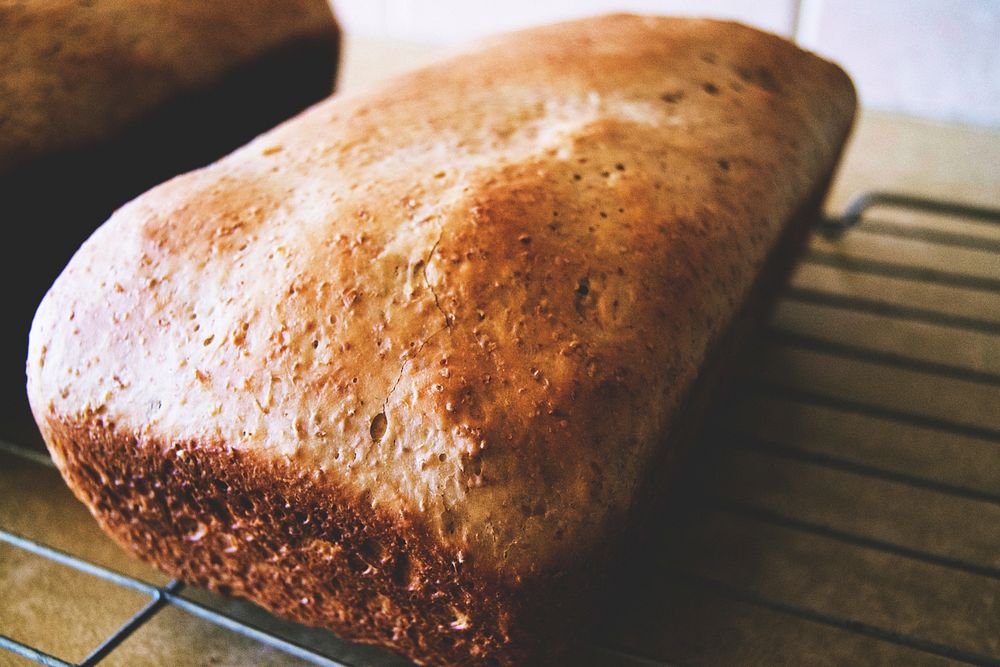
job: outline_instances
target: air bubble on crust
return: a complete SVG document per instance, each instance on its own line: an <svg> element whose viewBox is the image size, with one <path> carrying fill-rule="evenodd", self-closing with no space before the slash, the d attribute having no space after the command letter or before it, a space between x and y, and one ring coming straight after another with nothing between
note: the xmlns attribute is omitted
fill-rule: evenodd
<svg viewBox="0 0 1000 667"><path fill-rule="evenodd" d="M208 532L208 526L202 522L197 522L197 523L193 530L189 531L185 536L185 540L192 542L198 542L206 536Z"/></svg>
<svg viewBox="0 0 1000 667"><path fill-rule="evenodd" d="M381 543L376 540L369 538L362 543L360 550L365 560L370 564L383 564L389 560L389 555L386 549Z"/></svg>
<svg viewBox="0 0 1000 667"><path fill-rule="evenodd" d="M410 559L405 552L399 552L393 560L391 570L391 575L393 580L398 586L402 587L411 586L414 572Z"/></svg>
<svg viewBox="0 0 1000 667"><path fill-rule="evenodd" d="M387 419L384 413L378 413L372 420L370 427L370 434L373 441L380 442L384 436L387 430Z"/></svg>
<svg viewBox="0 0 1000 667"><path fill-rule="evenodd" d="M236 537L227 533L222 536L223 547L222 552L229 554L239 551L240 542Z"/></svg>
<svg viewBox="0 0 1000 667"><path fill-rule="evenodd" d="M455 618L449 625L453 630L464 630L469 627L470 621L468 615L454 607L450 608Z"/></svg>

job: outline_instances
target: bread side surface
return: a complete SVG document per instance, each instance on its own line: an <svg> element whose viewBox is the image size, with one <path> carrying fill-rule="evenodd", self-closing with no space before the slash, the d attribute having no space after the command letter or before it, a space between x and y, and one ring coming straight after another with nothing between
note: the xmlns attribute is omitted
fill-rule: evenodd
<svg viewBox="0 0 1000 667"><path fill-rule="evenodd" d="M354 489L330 485L327 478L219 443L132 439L98 417L83 423L62 422L46 434L53 446L64 452L64 471L71 488L92 510L104 529L126 549L183 581L256 601L282 617L335 631L341 638L386 645L422 664L520 664L544 654L547 647L523 626L521 599L481 578L465 576L461 563L426 532L420 518L407 512L387 513L363 505Z"/></svg>
<svg viewBox="0 0 1000 667"><path fill-rule="evenodd" d="M326 101L212 166L168 182L122 208L82 248L39 307L29 349L29 394L37 421L65 476L108 529L134 550L193 580L227 588L292 615L441 664L488 658L508 662L539 648L528 630L539 603L595 560L621 530L647 466L667 436L708 351L735 316L781 231L831 171L854 116L854 90L841 70L773 36L730 23L613 15L518 33L359 95ZM334 623L293 605L272 588L237 583L254 579L246 570L215 562L186 537L193 512L124 515L102 469L116 464L123 480L168 458L177 442L202 466L199 480L163 472L152 499L236 469L250 497L286 479L304 480L331 517L332 540L348 553L365 555L367 534L346 528L348 514L362 525L392 526L397 536L386 563L413 552L429 574L408 596L449 600L448 613L409 616L390 605L383 612L426 638L408 643L357 617ZM329 616L342 607L376 611L341 591L325 608ZM228 538L206 521L205 545ZM311 575L335 577L340 570L303 566ZM149 541L172 535L157 552ZM246 558L264 564L270 550Z"/></svg>

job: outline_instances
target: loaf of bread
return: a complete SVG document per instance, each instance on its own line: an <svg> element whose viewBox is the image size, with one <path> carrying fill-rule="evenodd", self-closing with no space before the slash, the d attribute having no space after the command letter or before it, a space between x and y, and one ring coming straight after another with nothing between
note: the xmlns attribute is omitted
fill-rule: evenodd
<svg viewBox="0 0 1000 667"><path fill-rule="evenodd" d="M91 0L17 0L0 5L0 22L6 38L0 43L0 113L4 131L0 135L0 174L45 155L98 144L114 139L125 128L181 94L198 92L217 84L240 67L259 65L277 53L315 49L316 64L304 63L305 71L285 70L283 80L299 79L299 88L308 85L312 92L296 94L299 103L329 93L335 74L338 34L328 3L321 0L246 0L237 4L220 0ZM273 91L263 87L259 91L277 96L293 89ZM250 115L259 113L254 109L244 110Z"/></svg>
<svg viewBox="0 0 1000 667"><path fill-rule="evenodd" d="M476 49L357 95L329 99L207 168L170 180L121 208L78 252L38 308L30 337L28 387L35 418L65 479L110 534L131 551L183 580L253 600L284 616L393 649L426 664L522 664L551 656L588 608L588 596L650 486L674 461L698 410L695 394L772 262L785 261L822 197L852 122L856 97L843 71L777 37L729 22L614 15L544 27L488 40Z"/></svg>
<svg viewBox="0 0 1000 667"><path fill-rule="evenodd" d="M28 0L0 1L0 194L4 219L17 240L6 244L0 257L5 285L17 285L6 302L0 389L0 437L10 437L17 408L30 423L24 389L23 364L31 318L38 303L78 246L119 206L162 180L211 162L331 93L337 65L339 32L326 0Z"/></svg>

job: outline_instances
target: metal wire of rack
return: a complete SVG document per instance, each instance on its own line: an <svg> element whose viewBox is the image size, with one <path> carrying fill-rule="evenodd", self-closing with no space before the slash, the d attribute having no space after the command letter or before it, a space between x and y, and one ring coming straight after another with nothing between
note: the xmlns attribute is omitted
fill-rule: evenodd
<svg viewBox="0 0 1000 667"><path fill-rule="evenodd" d="M119 573L1 529L0 540L7 544L118 585L138 591L151 597L149 602L96 647L79 663L71 663L0 633L0 647L20 656L50 667L90 667L99 663L166 605L173 605L189 613L306 661L324 667L350 667L345 664L306 647L255 627L196 602L179 596L185 585L177 579L158 587ZM5 451L37 458L41 455L14 447L4 446Z"/></svg>
<svg viewBox="0 0 1000 667"><path fill-rule="evenodd" d="M181 596L185 584L175 580L158 587L5 530L0 530L0 542L148 596L148 602L79 662L73 663L0 633L0 648L43 665L65 667L89 667L99 664L136 631L168 605L315 665L347 667L348 663ZM841 216L819 221L818 230L831 239L859 226L881 234L995 253L1000 263L1000 240L914 226L907 228L868 219L869 212L876 208L892 208L1000 224L1000 210L883 192L869 192L854 199ZM986 655L814 609L781 601L697 574L687 574L685 581L742 603L901 646L929 655L977 665L1000 665L1000 655ZM852 311L1000 336L1000 324L990 319L951 314L911 305L902 305L863 296L836 294L808 287L789 287L784 296L801 303L835 307ZM1000 493L811 452L751 437L742 446L821 466L1000 506ZM969 562L780 515L731 502L720 501L716 503L723 511L746 514L800 532L817 534L846 543L935 564L991 580L1000 580L1000 568ZM904 354L867 349L771 329L766 334L779 345L789 345L896 368L912 370L996 387L1000 385L1000 374L910 357ZM858 400L772 385L763 387L773 394L794 394L794 399L817 405L1000 443L1000 429L990 425L970 425L934 415L878 406ZM1000 278L928 270L875 259L847 258L811 251L812 262L871 274L1000 293ZM53 463L41 453L0 442L0 450L49 466ZM632 664L665 665L669 663L610 647L604 652L630 659Z"/></svg>

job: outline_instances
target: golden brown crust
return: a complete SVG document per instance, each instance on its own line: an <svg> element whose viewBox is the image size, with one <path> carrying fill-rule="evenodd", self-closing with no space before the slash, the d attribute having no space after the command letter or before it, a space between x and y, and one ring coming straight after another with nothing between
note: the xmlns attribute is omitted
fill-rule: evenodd
<svg viewBox="0 0 1000 667"><path fill-rule="evenodd" d="M105 466L159 448L144 443L195 443L210 470L234 450L233 466L268 470L240 493L256 493L282 470L308 478L380 538L395 529L428 562L462 565L447 596L467 626L452 633L416 616L427 652L404 639L396 646L417 657L447 664L467 661L470 647L505 663L537 649L544 602L566 604L587 569L606 556L636 499L644 472L684 417L679 413L710 351L738 314L777 239L831 172L854 115L854 92L842 71L775 37L727 22L609 16L534 30L495 40L458 59L419 71L359 96L329 100L216 164L160 186L122 209L83 247L41 306L32 329L28 388L37 419L61 469L72 479L82 452L103 443ZM309 622L270 590L241 592ZM391 641L360 621L338 629L370 641ZM192 577L182 549L160 563ZM97 511L112 531L122 524L112 503ZM83 496L94 506L101 491L95 483ZM360 550L363 542L344 539L344 549Z"/></svg>

